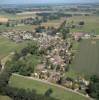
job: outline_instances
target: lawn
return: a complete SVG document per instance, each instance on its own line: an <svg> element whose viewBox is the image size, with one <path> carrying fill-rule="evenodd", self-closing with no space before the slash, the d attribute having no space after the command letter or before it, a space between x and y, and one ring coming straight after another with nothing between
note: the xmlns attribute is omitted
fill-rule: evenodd
<svg viewBox="0 0 99 100"><path fill-rule="evenodd" d="M0 94L0 100L12 100L7 96L1 96Z"/></svg>
<svg viewBox="0 0 99 100"><path fill-rule="evenodd" d="M99 62L99 40L93 40L89 39L91 40L82 40L79 45L79 48L77 52L73 61L73 63L71 67L72 69L79 73L82 73L82 75L86 75L89 76L95 74L99 75L99 71L98 73L99 69L99 66L98 68Z"/></svg>
<svg viewBox="0 0 99 100"><path fill-rule="evenodd" d="M70 18L69 18L67 22L71 23L73 20L73 23L77 25L80 21L84 21L85 23L85 25L81 28L75 28L70 31L73 32L85 32L92 33L93 31L97 34L99 34L99 16L95 16L91 15L93 16L74 16Z"/></svg>
<svg viewBox="0 0 99 100"><path fill-rule="evenodd" d="M59 99L60 100L88 100L88 99L79 95L65 90L51 85L46 84L41 82L35 81L31 79L24 78L19 76L13 75L10 79L9 84L10 86L19 88L30 89L34 89L38 92L36 93L44 94L47 89L52 88L53 90L52 96Z"/></svg>
<svg viewBox="0 0 99 100"><path fill-rule="evenodd" d="M16 50L17 51L24 47L27 43L27 41L22 43L17 43L2 37L0 37L0 59L1 59L6 56L10 53Z"/></svg>

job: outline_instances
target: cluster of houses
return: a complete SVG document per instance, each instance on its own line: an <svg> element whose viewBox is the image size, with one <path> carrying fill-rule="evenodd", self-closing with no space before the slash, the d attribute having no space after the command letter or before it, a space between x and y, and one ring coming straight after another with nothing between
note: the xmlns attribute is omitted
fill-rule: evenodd
<svg viewBox="0 0 99 100"><path fill-rule="evenodd" d="M42 62L36 66L35 72L32 75L33 77L46 80L50 82L52 82L56 83L60 81L63 76L66 71L68 71L69 67L70 64L73 56L72 53L72 49L71 47L72 43L69 39L65 40L61 38L61 33L58 33L54 36L49 35L43 32L42 34L40 33L31 32L25 31L20 31L22 32L16 31L12 31L14 32L4 32L0 33L1 36L6 37L14 41L19 42L23 41L24 40L36 40L39 44L40 45L39 49L43 49L45 54L42 57ZM66 79L62 79L62 81L61 85L62 85L69 88L73 89L78 90L80 89L85 90L88 85L88 83L87 81L83 79L79 79L74 81L64 78ZM81 33L74 33L71 35L75 38L74 39L78 41L80 38L84 37L88 38L91 37L87 34Z"/></svg>
<svg viewBox="0 0 99 100"><path fill-rule="evenodd" d="M71 42L72 41L68 40L67 41L62 39L59 35L59 34L55 36L54 37L46 34L42 33L38 39L38 41L40 44L40 49L44 49L45 54L46 55L42 57L42 63L36 66L36 69L34 73L33 72L33 77L40 78L38 79L46 80L50 82L57 83L61 80L61 77L63 77L65 72L68 71L69 65L72 59L72 53ZM79 78L76 80L74 80L66 78L64 80L63 78L61 85L62 85L68 88L74 89L76 91L82 90L85 91L89 83L88 81L87 81L83 78Z"/></svg>
<svg viewBox="0 0 99 100"><path fill-rule="evenodd" d="M0 32L0 36L5 37L16 42L20 42L24 40L32 40L33 38L33 32L24 31L18 32L20 31L12 31L10 32Z"/></svg>
<svg viewBox="0 0 99 100"><path fill-rule="evenodd" d="M70 49L71 43L70 41L66 41L64 40L60 37L56 36L54 37L49 35L43 34L42 35L39 39L38 37L38 41L40 45L40 49L43 49L46 54L42 57L42 64L41 64L36 67L37 69L33 75L36 77L40 78L41 79L45 79L45 80L57 82L60 78L63 72L64 73L68 67L69 64L72 58L72 53Z"/></svg>
<svg viewBox="0 0 99 100"><path fill-rule="evenodd" d="M81 39L88 39L92 36L90 34L82 32L73 32L75 33L71 33L72 37L77 41L79 41Z"/></svg>

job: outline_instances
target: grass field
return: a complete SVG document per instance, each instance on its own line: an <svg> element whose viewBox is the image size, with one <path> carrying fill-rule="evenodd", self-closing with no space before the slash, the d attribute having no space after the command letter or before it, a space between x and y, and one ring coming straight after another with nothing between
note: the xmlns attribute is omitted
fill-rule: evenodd
<svg viewBox="0 0 99 100"><path fill-rule="evenodd" d="M81 28L76 28L71 30L71 32L80 32L78 31L83 32L89 32L90 33L91 32L92 34L93 30L96 34L99 34L99 16L74 16L70 18L69 17L68 22L69 22L73 21L75 25L76 24L77 25L80 21L84 21L85 23L85 25Z"/></svg>
<svg viewBox="0 0 99 100"><path fill-rule="evenodd" d="M1 96L0 94L0 100L12 100L7 96Z"/></svg>
<svg viewBox="0 0 99 100"><path fill-rule="evenodd" d="M22 24L18 25L14 27L11 26L7 27L5 26L7 25L0 25L0 31L10 31L14 30L21 31L32 31L38 26L36 25L27 25Z"/></svg>
<svg viewBox="0 0 99 100"><path fill-rule="evenodd" d="M76 71L80 73L82 73L82 75L86 75L89 76L95 74L99 75L99 71L98 73L99 69L99 66L98 68L99 62L99 40L93 40L89 39L91 40L82 40L79 46L78 52L76 54L72 65L71 68Z"/></svg>
<svg viewBox="0 0 99 100"><path fill-rule="evenodd" d="M1 59L5 56L6 56L10 53L16 50L16 51L19 50L24 47L27 43L28 42L18 43L17 43L2 37L0 37L0 59Z"/></svg>
<svg viewBox="0 0 99 100"><path fill-rule="evenodd" d="M2 17L10 19L15 19L13 20L18 19L27 18L32 17L36 17L36 14L32 13L34 14L9 14L2 11L0 13L0 17Z"/></svg>
<svg viewBox="0 0 99 100"><path fill-rule="evenodd" d="M10 86L15 87L27 89L34 89L38 92L36 93L44 94L47 89L52 88L53 89L53 93L52 96L59 99L60 100L89 100L77 94L67 91L57 87L53 86L43 83L29 79L14 75L13 75L10 80L9 83Z"/></svg>

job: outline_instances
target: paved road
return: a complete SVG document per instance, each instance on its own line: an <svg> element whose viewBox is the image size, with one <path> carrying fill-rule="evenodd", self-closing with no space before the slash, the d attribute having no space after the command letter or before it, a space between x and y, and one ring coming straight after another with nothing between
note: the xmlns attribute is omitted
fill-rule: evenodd
<svg viewBox="0 0 99 100"><path fill-rule="evenodd" d="M29 79L37 81L50 85L63 89L67 91L75 93L89 99L90 100L94 100L89 97L78 92L67 88L63 86L49 82L48 81L35 78L31 77L24 76L17 74L14 73L12 74L20 77Z"/></svg>

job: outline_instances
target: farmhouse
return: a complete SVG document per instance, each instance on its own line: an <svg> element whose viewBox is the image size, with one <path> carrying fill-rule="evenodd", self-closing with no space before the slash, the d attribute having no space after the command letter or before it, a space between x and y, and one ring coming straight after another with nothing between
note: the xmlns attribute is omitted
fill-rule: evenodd
<svg viewBox="0 0 99 100"><path fill-rule="evenodd" d="M77 41L82 38L85 34L86 33L79 32L75 32L77 33L72 33L73 36L76 41L77 39Z"/></svg>

